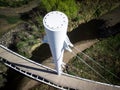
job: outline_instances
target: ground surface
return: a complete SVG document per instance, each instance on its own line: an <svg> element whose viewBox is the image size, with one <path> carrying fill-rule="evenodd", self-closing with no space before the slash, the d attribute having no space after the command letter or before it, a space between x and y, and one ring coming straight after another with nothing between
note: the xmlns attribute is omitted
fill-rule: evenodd
<svg viewBox="0 0 120 90"><path fill-rule="evenodd" d="M20 15L24 13L29 11L38 6L39 2L38 0L34 0L30 2L26 5L24 5L20 7L16 8L4 7L0 7L0 27L1 31L0 29L0 34L3 34L10 30L12 28L18 25L19 22L20 24L21 20L18 20L18 22L13 24L12 24L8 22L7 22L6 18L2 18L5 17L20 17Z"/></svg>

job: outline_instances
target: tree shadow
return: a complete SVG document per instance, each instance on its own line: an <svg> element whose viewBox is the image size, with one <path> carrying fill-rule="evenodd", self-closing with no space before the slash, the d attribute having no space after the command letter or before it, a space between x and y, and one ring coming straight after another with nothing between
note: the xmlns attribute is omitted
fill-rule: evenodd
<svg viewBox="0 0 120 90"><path fill-rule="evenodd" d="M17 90L18 86L19 86L20 82L24 77L23 75L14 70L10 68L9 68L6 73L8 75L6 76L7 82L6 81L5 86L0 88L0 90ZM18 81L19 81L19 82L18 83Z"/></svg>
<svg viewBox="0 0 120 90"><path fill-rule="evenodd" d="M35 61L39 63L42 63L43 61L51 56L51 52L48 44L45 43L43 44L39 47L35 49L32 53L32 57L30 59Z"/></svg>
<svg viewBox="0 0 120 90"><path fill-rule="evenodd" d="M79 26L70 32L68 33L68 37L69 37L71 42L74 44L80 41L88 40L95 39L99 38L99 28L105 24L105 21L100 19L94 19L90 21L89 22L80 24Z"/></svg>

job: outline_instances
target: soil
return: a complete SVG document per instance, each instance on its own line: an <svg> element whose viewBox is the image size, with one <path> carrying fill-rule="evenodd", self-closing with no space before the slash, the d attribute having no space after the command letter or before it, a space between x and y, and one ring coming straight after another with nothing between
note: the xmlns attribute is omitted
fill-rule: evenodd
<svg viewBox="0 0 120 90"><path fill-rule="evenodd" d="M22 84L18 86L21 87L17 89L19 90L28 90L37 85L39 85L39 82L26 77L25 77L21 80Z"/></svg>

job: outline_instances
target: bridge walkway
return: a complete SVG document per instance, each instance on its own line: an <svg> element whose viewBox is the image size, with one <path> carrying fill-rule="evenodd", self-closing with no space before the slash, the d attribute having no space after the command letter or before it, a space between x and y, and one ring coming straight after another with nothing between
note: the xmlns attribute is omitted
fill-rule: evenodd
<svg viewBox="0 0 120 90"><path fill-rule="evenodd" d="M60 89L74 89L78 90L76 89L83 90L120 90L120 87L119 86L115 86L103 83L93 81L85 79L84 79L77 77L69 75L64 73L61 75L60 76L56 74L56 71L50 68L43 65L37 63L22 56L16 53L1 45L0 46L0 55L1 61L2 61L8 66L20 72L21 73L22 73L27 76L37 80L40 81L39 79L41 79L41 77L44 82L45 83Z"/></svg>

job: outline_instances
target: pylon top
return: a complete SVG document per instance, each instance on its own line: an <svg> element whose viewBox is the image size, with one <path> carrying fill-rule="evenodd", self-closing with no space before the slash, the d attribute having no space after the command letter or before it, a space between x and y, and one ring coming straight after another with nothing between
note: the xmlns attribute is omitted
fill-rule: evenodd
<svg viewBox="0 0 120 90"><path fill-rule="evenodd" d="M53 12L49 12L43 19L43 23L45 27L49 30L54 31L65 30L60 28L65 28L68 24L68 20L67 16L63 13L58 11L51 11Z"/></svg>

